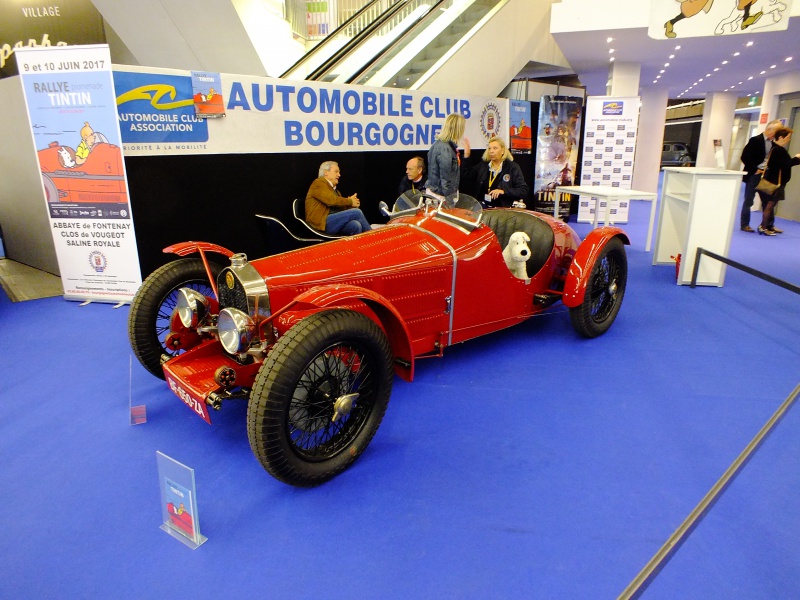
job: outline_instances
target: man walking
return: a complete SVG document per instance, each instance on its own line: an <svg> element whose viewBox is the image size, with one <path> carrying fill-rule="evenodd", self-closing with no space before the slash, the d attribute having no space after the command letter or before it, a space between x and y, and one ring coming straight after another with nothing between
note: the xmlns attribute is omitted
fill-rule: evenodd
<svg viewBox="0 0 800 600"><path fill-rule="evenodd" d="M776 131L782 126L782 121L774 120L767 124L763 134L759 134L749 139L741 154L741 161L747 174L744 176L745 186L744 199L740 219L740 227L742 231L755 232L750 226L750 215L754 200L757 185L765 168L768 154L772 146L772 139Z"/></svg>

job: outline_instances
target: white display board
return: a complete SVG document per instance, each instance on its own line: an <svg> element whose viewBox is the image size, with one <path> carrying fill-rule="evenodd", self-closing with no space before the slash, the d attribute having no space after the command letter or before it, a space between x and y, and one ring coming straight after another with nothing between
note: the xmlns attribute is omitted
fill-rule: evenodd
<svg viewBox="0 0 800 600"><path fill-rule="evenodd" d="M640 97L619 97L589 96L586 102L586 120L580 186L606 186L631 189L640 104ZM611 219L615 223L626 223L628 219L629 200L614 200L610 208ZM595 203L590 197L579 200L578 222L594 222ZM606 211L603 199L596 205L599 210Z"/></svg>

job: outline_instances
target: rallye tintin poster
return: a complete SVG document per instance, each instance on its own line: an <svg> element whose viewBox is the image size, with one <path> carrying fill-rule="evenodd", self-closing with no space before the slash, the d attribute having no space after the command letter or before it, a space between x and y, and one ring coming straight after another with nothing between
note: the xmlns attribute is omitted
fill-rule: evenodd
<svg viewBox="0 0 800 600"><path fill-rule="evenodd" d="M534 196L534 210L552 214L554 209L556 186L573 186L578 157L583 101L582 97L554 96L546 95L541 97L536 149ZM566 220L569 215L569 195L559 204L559 216Z"/></svg>
<svg viewBox="0 0 800 600"><path fill-rule="evenodd" d="M509 144L509 99L427 93L418 91L278 79L243 75L220 74L221 96L224 100L225 118L209 120L196 117L193 86L189 71L115 66L114 72L120 127L126 156L173 154L298 153L405 150L426 151L433 143L448 113L458 112L467 118L466 136L473 148L485 148L489 139L496 134Z"/></svg>
<svg viewBox="0 0 800 600"><path fill-rule="evenodd" d="M16 56L43 183L43 190L66 300L130 302L141 283L140 273L119 130L108 45L49 48L19 48Z"/></svg>

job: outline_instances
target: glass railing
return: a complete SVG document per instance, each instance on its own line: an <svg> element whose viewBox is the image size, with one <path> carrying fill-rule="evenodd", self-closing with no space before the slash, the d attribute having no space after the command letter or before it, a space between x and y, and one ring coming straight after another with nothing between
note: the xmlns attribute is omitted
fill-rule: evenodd
<svg viewBox="0 0 800 600"><path fill-rule="evenodd" d="M432 8L400 37L387 44L368 61L364 61L348 75L343 67L339 70L343 73L336 81L384 87L410 88L459 42L466 36L496 7L508 0L445 0L438 2L430 1Z"/></svg>
<svg viewBox="0 0 800 600"><path fill-rule="evenodd" d="M280 76L284 78L297 79L304 79L323 64L381 17L381 15L399 3L407 2L409 0L373 0L366 3L332 32L328 35L291 67ZM313 17L313 13L308 13L309 20Z"/></svg>

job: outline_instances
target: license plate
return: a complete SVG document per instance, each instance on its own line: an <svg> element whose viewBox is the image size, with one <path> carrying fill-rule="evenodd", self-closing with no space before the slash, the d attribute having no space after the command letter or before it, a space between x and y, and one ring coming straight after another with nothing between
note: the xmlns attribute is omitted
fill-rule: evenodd
<svg viewBox="0 0 800 600"><path fill-rule="evenodd" d="M203 418L206 422L211 423L210 417L208 411L208 407L205 403L203 398L200 398L191 392L186 390L177 382L168 375L166 375L167 382L171 390L188 406L198 415Z"/></svg>

